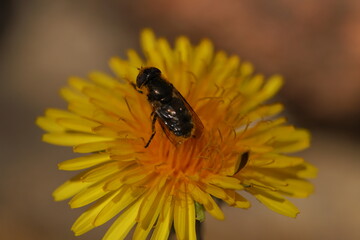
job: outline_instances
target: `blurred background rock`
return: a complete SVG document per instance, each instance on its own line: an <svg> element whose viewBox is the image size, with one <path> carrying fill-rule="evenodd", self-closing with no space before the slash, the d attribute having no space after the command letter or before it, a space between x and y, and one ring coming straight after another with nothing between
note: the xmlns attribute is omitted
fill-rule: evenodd
<svg viewBox="0 0 360 240"><path fill-rule="evenodd" d="M300 154L320 169L319 176L314 182L317 192L308 199L294 200L302 212L296 220L277 215L254 201L253 207L247 211L224 207L226 221L220 222L208 217L205 226L205 239L360 239L360 136L360 2L349 0L290 1L280 0L225 0L221 1L201 0L196 1L184 0L136 0L132 1L110 0L49 1L43 0L3 0L0 4L0 125L1 129L0 146L0 239L45 239L100 239L108 225L96 229L80 237L74 237L69 228L83 209L70 210L65 202L54 203L50 194L57 186L74 174L57 171L56 163L74 157L70 149L45 144L40 141L42 132L33 122L48 107L67 107L58 95L59 88L66 84L67 77L74 75L85 76L89 71L97 69L109 72L107 64L110 57L117 55L125 57L126 49L131 48L139 49L138 36L142 27L152 27L158 35L174 40L177 35L185 34L196 44L203 36L212 39L217 49L223 49L232 54L240 55L243 60L252 62L258 71L268 75L279 73L285 77L286 85L278 96L287 106L286 114L297 126L309 128L313 131L313 147Z"/></svg>

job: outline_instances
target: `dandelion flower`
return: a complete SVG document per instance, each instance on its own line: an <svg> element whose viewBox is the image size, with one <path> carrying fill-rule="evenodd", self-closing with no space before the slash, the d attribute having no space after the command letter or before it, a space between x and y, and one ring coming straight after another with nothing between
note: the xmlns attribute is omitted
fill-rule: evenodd
<svg viewBox="0 0 360 240"><path fill-rule="evenodd" d="M247 209L251 203L242 195L243 191L249 193L271 210L293 218L300 212L286 197L304 198L313 192L313 187L306 179L316 176L316 168L299 157L286 155L309 147L309 131L288 125L285 118L277 115L284 109L280 103L265 104L282 86L282 78L276 75L266 79L263 75L255 74L252 65L246 62L241 62L237 56L229 56L222 51L215 52L212 44L207 38L194 47L186 37L177 38L173 48L165 38L157 38L151 30L145 29L141 34L142 56L132 49L127 52L127 59L111 58L110 65L115 77L97 71L90 73L87 79L71 76L68 86L60 90L62 97L69 103L68 110L48 109L43 117L37 118L37 124L48 133L43 134L43 141L53 144L73 147L73 152L87 154L59 163L59 169L71 171L84 170L55 190L53 194L56 201L72 198L69 203L73 209L92 204L76 221L72 228L76 235L81 235L113 218L117 218L102 239L124 239L134 227L133 239L145 239L151 235L151 239L167 239L173 226L178 239L196 239L195 221L204 221L205 211L220 221L225 217L218 204L218 199L233 207ZM135 90L133 85L141 67L155 67L161 70L163 78L169 80L182 95L200 118L204 126L201 137L188 140L177 145L170 141L159 124L155 125L156 133L148 147L143 148L152 133L152 108L145 95Z"/></svg>

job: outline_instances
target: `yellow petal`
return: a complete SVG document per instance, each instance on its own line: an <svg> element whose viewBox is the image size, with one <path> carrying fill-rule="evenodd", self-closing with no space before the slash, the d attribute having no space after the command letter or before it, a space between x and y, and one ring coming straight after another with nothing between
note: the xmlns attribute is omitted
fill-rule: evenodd
<svg viewBox="0 0 360 240"><path fill-rule="evenodd" d="M249 62L243 62L240 67L240 76L244 78L249 76L253 74L254 70L254 65ZM250 81L248 82L250 82L254 81L252 80Z"/></svg>
<svg viewBox="0 0 360 240"><path fill-rule="evenodd" d="M78 77L69 77L68 81L70 86L71 86L75 89L81 92L84 88L88 87L92 87L96 86L85 79Z"/></svg>
<svg viewBox="0 0 360 240"><path fill-rule="evenodd" d="M79 193L74 196L69 203L69 204L72 208L78 208L89 204L97 200L105 195L109 193L103 189L104 182L102 181L89 187L83 190Z"/></svg>
<svg viewBox="0 0 360 240"><path fill-rule="evenodd" d="M205 206L206 209L212 208L211 202L210 202L209 198L209 194L208 194L204 192L198 187L194 184L190 183L188 183L188 189L189 193L194 200L199 203Z"/></svg>
<svg viewBox="0 0 360 240"><path fill-rule="evenodd" d="M316 177L318 173L318 169L310 163L304 162L303 164L296 166L283 169L284 173L291 174L289 175L296 176L302 178L314 178Z"/></svg>
<svg viewBox="0 0 360 240"><path fill-rule="evenodd" d="M183 196L186 198L184 199L179 199L175 201L174 210L174 224L176 235L178 240L196 240L195 221L195 209L193 201L187 197Z"/></svg>
<svg viewBox="0 0 360 240"><path fill-rule="evenodd" d="M126 171L120 171L116 174L115 174L111 177L108 180L105 184L104 186L104 190L109 191L111 191L116 190L120 188L124 185L124 182L122 180Z"/></svg>
<svg viewBox="0 0 360 240"><path fill-rule="evenodd" d="M256 185L261 186L264 188L270 188L275 191L276 190L278 190L278 186L285 186L287 185L286 178L276 178L271 176L265 173L270 171L270 172L275 170L268 170L268 171L260 169L247 169L241 173L241 177L246 178L248 182L253 183Z"/></svg>
<svg viewBox="0 0 360 240"><path fill-rule="evenodd" d="M88 209L76 220L71 229L75 234L77 236L81 235L87 232L95 227L93 223L95 219L99 213L113 198L119 192L115 192L98 201Z"/></svg>
<svg viewBox="0 0 360 240"><path fill-rule="evenodd" d="M259 91L264 82L264 76L260 74L256 74L256 75L246 80L241 87L242 93L247 96L250 96L254 94ZM244 65L243 63L242 67Z"/></svg>
<svg viewBox="0 0 360 240"><path fill-rule="evenodd" d="M213 54L213 46L211 41L207 39L203 39L200 43L195 49L193 64L191 66L191 70L194 74L196 76L201 76L205 70L208 70L206 68L211 60L212 60Z"/></svg>
<svg viewBox="0 0 360 240"><path fill-rule="evenodd" d="M265 96L264 95L264 100L266 100L276 94L282 86L283 84L283 78L279 75L274 75L269 78L267 83L265 85L262 92Z"/></svg>
<svg viewBox="0 0 360 240"><path fill-rule="evenodd" d="M208 183L213 184L219 187L227 189L235 189L239 190L244 188L243 187L240 183L240 180L236 179L236 178L224 176L212 175L207 180Z"/></svg>
<svg viewBox="0 0 360 240"><path fill-rule="evenodd" d="M239 194L235 192L235 205L233 205L234 207L243 208L245 209L250 207L251 206L250 202Z"/></svg>
<svg viewBox="0 0 360 240"><path fill-rule="evenodd" d="M287 121L286 118L282 117L280 117L280 118L268 120L265 121L265 120L258 123L249 131L252 131L253 134L259 134L267 131L271 131L273 128L277 128L282 126ZM265 106L267 107L276 109L277 108L281 110L283 109L283 106L279 104L276 104L272 105ZM264 116L265 118L277 113L272 113L274 114ZM292 130L295 128L291 127Z"/></svg>
<svg viewBox="0 0 360 240"><path fill-rule="evenodd" d="M196 234L196 223L195 225L196 217L195 208L193 200L191 199L189 195L187 195L187 200L188 204L187 208L187 219L186 221L188 225L188 239L191 240L195 240L197 239Z"/></svg>
<svg viewBox="0 0 360 240"><path fill-rule="evenodd" d="M262 145L258 146L256 145L252 145L249 150L250 152L259 153L266 153L274 151L274 148L271 146L266 146ZM247 146L249 145L244 145ZM243 147L244 149L244 146Z"/></svg>
<svg viewBox="0 0 360 240"><path fill-rule="evenodd" d="M103 137L89 134L73 133L59 133L55 132L57 133L48 133L43 135L43 141L53 144L57 145L68 146L72 146L87 143L92 143L105 141L110 140L112 140L112 138Z"/></svg>
<svg viewBox="0 0 360 240"><path fill-rule="evenodd" d="M165 201L164 206L161 212L159 217L154 231L152 235L151 240L167 240L171 229L173 218L173 205L172 196L168 196L167 200Z"/></svg>
<svg viewBox="0 0 360 240"><path fill-rule="evenodd" d="M304 162L303 158L291 156L289 156L273 153L267 153L259 156L259 157L252 157L249 165L256 167L269 168L282 168L295 166L303 163Z"/></svg>
<svg viewBox="0 0 360 240"><path fill-rule="evenodd" d="M60 95L68 102L77 101L82 102L86 102L87 100L86 96L84 96L81 92L70 87L65 87L60 89Z"/></svg>
<svg viewBox="0 0 360 240"><path fill-rule="evenodd" d="M89 170L81 177L81 180L85 182L95 182L99 181L104 178L109 176L120 171L121 170L123 166L122 166L117 162L110 162L105 164L104 164Z"/></svg>
<svg viewBox="0 0 360 240"><path fill-rule="evenodd" d="M273 145L276 152L281 153L289 153L299 151L308 148L310 144L310 133L306 130L301 129L297 129L291 133L282 135L281 136L277 136L276 141Z"/></svg>
<svg viewBox="0 0 360 240"><path fill-rule="evenodd" d="M111 96L113 95L110 91L97 89L98 88L84 88L83 92L86 96L90 98L90 102L96 106L98 108L100 108L105 112L109 114L110 113L114 115L119 115L119 119L124 116L123 115L123 114L128 112L128 107L125 103L124 98L116 99L118 98ZM120 115L118 114L121 113Z"/></svg>
<svg viewBox="0 0 360 240"><path fill-rule="evenodd" d="M120 212L131 204L138 199L145 190L144 188L138 188L132 189L131 187L127 186L122 188L118 194L110 201L105 205L104 204L103 208L98 214L95 219L93 223L95 226L99 226L111 219Z"/></svg>
<svg viewBox="0 0 360 240"><path fill-rule="evenodd" d="M131 49L127 51L127 55L130 63L134 66L137 66L139 68L143 66L144 64L143 60L141 58L137 53L137 52L132 49Z"/></svg>
<svg viewBox="0 0 360 240"><path fill-rule="evenodd" d="M101 142L93 142L80 144L76 146L73 148L74 152L81 153L89 153L102 151L107 149L116 145L118 143L115 141L103 141Z"/></svg>
<svg viewBox="0 0 360 240"><path fill-rule="evenodd" d="M79 170L95 166L101 163L103 163L111 160L109 154L105 153L100 153L102 154L94 154L86 156L76 158L64 161L58 164L58 168L61 170L68 170L70 171Z"/></svg>
<svg viewBox="0 0 360 240"><path fill-rule="evenodd" d="M175 44L175 53L177 58L178 56L178 60L180 64L189 64L189 60L192 56L192 47L188 38L182 36L178 38L177 37Z"/></svg>
<svg viewBox="0 0 360 240"><path fill-rule="evenodd" d="M108 137L116 138L121 137L119 138L123 138L127 136L133 136L134 138L134 133L130 130L128 129L124 126L123 128L119 126L109 126L111 127L104 126L100 126L93 129L92 129L95 134Z"/></svg>
<svg viewBox="0 0 360 240"><path fill-rule="evenodd" d="M292 197L301 198L305 198L307 197L314 192L314 185L307 181L302 179L287 179L286 182L287 182L287 186L279 186L278 189L284 193Z"/></svg>
<svg viewBox="0 0 360 240"><path fill-rule="evenodd" d="M112 59L111 57L109 64L112 70L116 75L122 79L123 79L128 82L134 83L139 72L139 65L135 65L131 62L123 60L117 57L113 57ZM123 85L121 90L128 88L130 91L130 87L134 90L132 86L130 85ZM119 85L118 88L120 87Z"/></svg>
<svg viewBox="0 0 360 240"><path fill-rule="evenodd" d="M130 80L126 78L128 74L128 62L125 61L117 57L114 57L110 59L109 63L110 67L114 73L118 76L123 79Z"/></svg>
<svg viewBox="0 0 360 240"><path fill-rule="evenodd" d="M93 133L93 128L94 128L100 125L97 123L93 121L85 119L63 118L58 118L56 121L59 125L65 128L70 131L82 132L87 133Z"/></svg>
<svg viewBox="0 0 360 240"><path fill-rule="evenodd" d="M78 175L70 180L67 181L60 186L53 192L53 196L56 202L57 201L61 201L69 198L80 192L93 184L94 183L86 183L81 181L81 176L84 174L82 173Z"/></svg>
<svg viewBox="0 0 360 240"><path fill-rule="evenodd" d="M124 183L127 184L131 185L136 183L148 177L153 172L149 171L146 171L146 170L142 168L139 168L134 171L127 171L127 172L123 179Z"/></svg>
<svg viewBox="0 0 360 240"><path fill-rule="evenodd" d="M204 184L204 185L200 187L206 192L216 197L216 198L223 199L226 197L226 193L224 189L220 187L215 186L210 184Z"/></svg>
<svg viewBox="0 0 360 240"><path fill-rule="evenodd" d="M314 189L313 185L307 181L303 179L298 178L295 174L293 175L288 174L285 167L280 169L253 169L254 173L252 175L246 175L247 178L257 179L258 183L252 180L249 182L253 182L256 184L260 183L265 186L272 186L277 192L288 195L293 197L302 198L308 197L312 192L313 194Z"/></svg>
<svg viewBox="0 0 360 240"><path fill-rule="evenodd" d="M136 219L141 202L141 200L138 200L131 206L127 209L121 215L112 225L106 233L104 237L103 236L103 240L120 240L124 239L135 224L136 223L135 219Z"/></svg>
<svg viewBox="0 0 360 240"><path fill-rule="evenodd" d="M146 195L142 204L139 212L138 219L139 222L134 232L133 239L146 239L150 231L153 227L160 213L161 209L163 206L166 195L166 191L163 189L159 191L156 190L157 187L150 190L150 194Z"/></svg>
<svg viewBox="0 0 360 240"><path fill-rule="evenodd" d="M162 57L164 60L165 68L166 72L171 72L173 71L174 61L174 55L173 51L170 46L167 40L163 38L160 38L158 41L158 47L160 54L161 52Z"/></svg>
<svg viewBox="0 0 360 240"><path fill-rule="evenodd" d="M75 115L75 114L65 110L58 109L52 108L48 108L45 113L46 117L48 117L52 119L63 118L79 118L79 116Z"/></svg>
<svg viewBox="0 0 360 240"><path fill-rule="evenodd" d="M254 93L254 94L242 107L241 113L242 111L243 113L255 108L257 106L271 97L276 93L277 93L283 84L283 80L281 76L275 75L271 77L270 77L263 87L259 92Z"/></svg>
<svg viewBox="0 0 360 240"><path fill-rule="evenodd" d="M316 177L318 173L318 169L313 165L309 163L306 162L303 164L304 168L299 171L297 171L297 175L298 177L307 178L314 178Z"/></svg>
<svg viewBox="0 0 360 240"><path fill-rule="evenodd" d="M213 62L212 62L210 67L209 68L209 76L212 76L216 78L222 71L226 65L227 61L227 56L225 52L223 51L217 51L214 57Z"/></svg>
<svg viewBox="0 0 360 240"><path fill-rule="evenodd" d="M166 182L166 177L159 177L161 178L157 179L158 183L153 185L156 185L147 192L149 193L145 195L144 200L141 205L138 217L139 225L141 225L142 230L143 229L149 229L150 226L151 228L151 222L155 221L154 216L158 216L160 212L161 207L163 206L163 202L164 200L167 196L169 188L169 186L165 187L164 186Z"/></svg>
<svg viewBox="0 0 360 240"><path fill-rule="evenodd" d="M245 190L249 191L252 194L262 203L267 207L272 210L278 213L286 216L295 218L299 212L298 208L289 201L281 196L281 194L272 191L260 189L252 187Z"/></svg>
<svg viewBox="0 0 360 240"><path fill-rule="evenodd" d="M248 113L243 117L243 121L240 123L244 124L248 124L253 122L257 120L262 120L275 115L281 112L284 108L282 104L277 103L277 104L266 105L264 106L259 107ZM271 123L273 121L267 121L267 122ZM285 122L284 120L283 118L283 122Z"/></svg>
<svg viewBox="0 0 360 240"><path fill-rule="evenodd" d="M48 132L64 132L65 130L65 128L61 126L53 119L52 119L45 117L39 117L36 119L36 123L39 127Z"/></svg>
<svg viewBox="0 0 360 240"><path fill-rule="evenodd" d="M227 197L223 199L225 202L231 206L239 208L241 208L245 209L250 207L251 205L249 201L236 192L232 190L226 190L227 196Z"/></svg>
<svg viewBox="0 0 360 240"><path fill-rule="evenodd" d="M156 45L156 38L154 33L151 29L145 28L147 29L142 30L141 35L141 45L144 53L148 53L148 51L154 50Z"/></svg>
<svg viewBox="0 0 360 240"><path fill-rule="evenodd" d="M192 198L197 202L203 204L203 205L208 212L214 217L219 220L223 220L224 219L224 215L223 213L213 199L208 193L203 192L200 188L195 185L191 183L189 183L188 186L188 190Z"/></svg>
<svg viewBox="0 0 360 240"><path fill-rule="evenodd" d="M109 75L102 72L92 72L89 74L89 78L95 83L106 88L112 89L119 85L119 81L116 80L116 79Z"/></svg>
<svg viewBox="0 0 360 240"><path fill-rule="evenodd" d="M89 99L86 99L86 101L69 101L68 109L75 114L76 114L81 117L94 120L97 120L99 116L99 114L103 114L101 111L92 104L90 103Z"/></svg>
<svg viewBox="0 0 360 240"><path fill-rule="evenodd" d="M163 73L166 68L165 63L162 57L160 52L156 49L152 49L151 51L150 49L147 51L148 65L153 66L157 66L155 67L159 68Z"/></svg>
<svg viewBox="0 0 360 240"><path fill-rule="evenodd" d="M225 88L226 87L230 87L231 84L233 84L229 81L228 80L229 77L233 76L236 72L240 63L240 61L239 57L235 56L231 56L231 57L227 59L226 63L223 67L222 71L220 71L216 77L216 84Z"/></svg>

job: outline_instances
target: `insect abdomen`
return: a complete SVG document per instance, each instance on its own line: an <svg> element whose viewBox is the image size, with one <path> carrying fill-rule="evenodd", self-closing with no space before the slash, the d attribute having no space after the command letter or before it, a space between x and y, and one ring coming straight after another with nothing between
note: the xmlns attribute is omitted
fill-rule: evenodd
<svg viewBox="0 0 360 240"><path fill-rule="evenodd" d="M190 136L194 127L192 120L192 116L185 106L181 99L177 98L172 98L172 100L156 109L156 113L169 129L172 132L177 136L188 137Z"/></svg>

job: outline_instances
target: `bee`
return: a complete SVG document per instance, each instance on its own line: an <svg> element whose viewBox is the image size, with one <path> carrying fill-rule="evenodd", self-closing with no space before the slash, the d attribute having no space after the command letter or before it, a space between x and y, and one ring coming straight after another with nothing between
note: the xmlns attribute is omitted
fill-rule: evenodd
<svg viewBox="0 0 360 240"><path fill-rule="evenodd" d="M148 67L144 68L141 68L136 80L135 88L138 92L147 94L147 99L152 108L152 133L148 141L145 146L146 149L151 142L156 133L155 125L157 120L160 124L168 139L175 145L181 144L191 138L199 138L202 134L204 127L201 121L190 105L189 105L185 99L173 85L163 77L160 70L154 67Z"/></svg>

